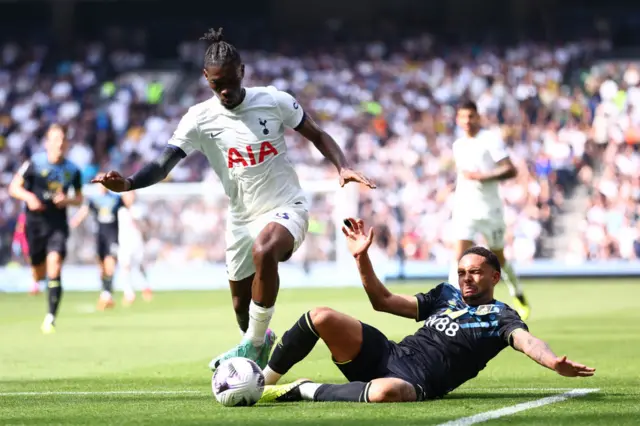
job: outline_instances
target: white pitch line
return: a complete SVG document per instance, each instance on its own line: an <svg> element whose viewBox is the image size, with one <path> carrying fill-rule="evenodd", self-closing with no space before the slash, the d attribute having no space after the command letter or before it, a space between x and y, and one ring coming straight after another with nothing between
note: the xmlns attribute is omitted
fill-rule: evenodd
<svg viewBox="0 0 640 426"><path fill-rule="evenodd" d="M571 398L583 396L590 393L599 391L599 389L593 388L585 389L573 389L565 393L519 404L466 417L440 424L439 426L467 426L506 416L512 415L519 412L555 403L564 401Z"/></svg>
<svg viewBox="0 0 640 426"><path fill-rule="evenodd" d="M23 392L0 392L0 397L11 396L37 396L60 395L85 396L125 395L168 395L191 394L202 394L205 392L192 390L166 391L155 391L133 390L127 391L85 391L87 392L79 391L35 391L31 392L27 391Z"/></svg>

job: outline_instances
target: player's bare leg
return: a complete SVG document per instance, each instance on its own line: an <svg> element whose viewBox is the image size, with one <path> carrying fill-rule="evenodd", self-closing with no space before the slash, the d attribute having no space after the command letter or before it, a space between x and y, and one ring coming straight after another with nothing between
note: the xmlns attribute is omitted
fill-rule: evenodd
<svg viewBox="0 0 640 426"><path fill-rule="evenodd" d="M462 255L465 251L473 246L474 242L470 240L458 240L454 242L453 252L453 256L451 262L449 271L448 282L455 287L459 287L458 280L458 262Z"/></svg>
<svg viewBox="0 0 640 426"><path fill-rule="evenodd" d="M132 273L132 267L130 262L126 261L121 261L120 266L119 283L121 283L124 292L123 297L123 306L130 306L134 302L136 297L135 292L132 281L133 280Z"/></svg>
<svg viewBox="0 0 640 426"><path fill-rule="evenodd" d="M46 263L46 272L48 279L47 285L48 289L48 313L45 318L41 327L43 333L48 334L55 331L55 321L59 306L61 301L62 295L61 273L63 258L58 252L51 252L47 254L45 265Z"/></svg>
<svg viewBox="0 0 640 426"><path fill-rule="evenodd" d="M99 259L102 287L102 291L99 298L98 305L98 309L101 310L109 309L115 306L112 295L113 287L113 278L116 266L116 258L110 255L103 258L105 259Z"/></svg>
<svg viewBox="0 0 640 426"><path fill-rule="evenodd" d="M361 352L363 334L361 321L328 308L317 308L304 314L293 327L284 334L280 343L276 348L264 373L266 386L261 402L310 400L315 401L382 402L402 402L413 401L417 399L414 387L404 380L393 378L376 379L369 382L354 382L338 385L315 384L307 380L299 380L290 384L278 386L272 386L296 364L309 354L319 339L323 340L329 349L336 364L349 363Z"/></svg>
<svg viewBox="0 0 640 426"><path fill-rule="evenodd" d="M153 297L152 289L151 289L145 264L143 262L139 264L138 268L144 282L142 294L143 294L143 300L147 302L151 301Z"/></svg>
<svg viewBox="0 0 640 426"><path fill-rule="evenodd" d="M251 300L252 286L255 274L254 274L240 281L229 281L233 307L238 325L242 335L244 336L249 326L249 311Z"/></svg>
<svg viewBox="0 0 640 426"><path fill-rule="evenodd" d="M41 290L41 286L43 287L46 280L46 262L40 263L42 264L32 266L31 269L33 281L32 287L29 293L32 295L40 294Z"/></svg>
<svg viewBox="0 0 640 426"><path fill-rule="evenodd" d="M251 290L251 300L249 304L249 321L247 330L242 341L237 347L214 359L209 366L214 371L222 361L233 357L244 357L254 360L262 369L266 366L272 346L275 342L275 336L268 328L273 312L279 288L278 263L289 258L294 248L294 239L290 232L283 226L274 222L269 222L259 234L254 243L252 253L256 271L253 280Z"/></svg>
<svg viewBox="0 0 640 426"><path fill-rule="evenodd" d="M502 270L502 278L509 290L510 294L513 298L514 307L522 319L525 320L529 317L531 309L526 299L519 279L510 263L506 259L504 255L504 250L501 248L494 248L490 249L496 254L500 262Z"/></svg>

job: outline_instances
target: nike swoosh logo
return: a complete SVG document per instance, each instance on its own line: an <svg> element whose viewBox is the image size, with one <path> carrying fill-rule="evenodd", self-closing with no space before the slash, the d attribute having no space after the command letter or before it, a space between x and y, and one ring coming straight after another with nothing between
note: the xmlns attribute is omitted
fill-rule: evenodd
<svg viewBox="0 0 640 426"><path fill-rule="evenodd" d="M210 138L214 139L220 135L225 132L225 130L221 130L223 131L220 131L216 133L212 133L210 134Z"/></svg>

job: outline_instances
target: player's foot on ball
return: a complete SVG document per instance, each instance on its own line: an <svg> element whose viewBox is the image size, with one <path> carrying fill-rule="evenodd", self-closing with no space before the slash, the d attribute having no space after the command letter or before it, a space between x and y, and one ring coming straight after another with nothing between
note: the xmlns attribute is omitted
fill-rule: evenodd
<svg viewBox="0 0 640 426"><path fill-rule="evenodd" d="M289 384L279 385L265 386L265 388L261 398L260 397L259 403L279 402L295 402L303 400L300 390L300 385L307 383L311 383L311 381L307 379L300 379Z"/></svg>
<svg viewBox="0 0 640 426"><path fill-rule="evenodd" d="M153 296L152 294L152 290L149 288L145 288L142 293L143 297L143 299L147 302L151 301Z"/></svg>
<svg viewBox="0 0 640 426"><path fill-rule="evenodd" d="M272 349L277 339L276 334L271 329L267 329L265 336L265 343L262 347L259 356L258 360L256 362L261 369L266 368L269 360Z"/></svg>
<svg viewBox="0 0 640 426"><path fill-rule="evenodd" d="M55 322L52 316L51 315L47 315L44 320L41 326L41 330L43 334L50 334L55 333Z"/></svg>
<svg viewBox="0 0 640 426"><path fill-rule="evenodd" d="M237 357L246 358L251 360L257 362L261 352L262 346L256 348L253 344L251 340L247 338L243 338L239 345L223 354L213 359L209 364L209 368L214 372L222 362L228 359Z"/></svg>
<svg viewBox="0 0 640 426"><path fill-rule="evenodd" d="M530 315L531 309L524 295L525 294L518 294L514 299L514 308L518 313L522 320L526 320Z"/></svg>

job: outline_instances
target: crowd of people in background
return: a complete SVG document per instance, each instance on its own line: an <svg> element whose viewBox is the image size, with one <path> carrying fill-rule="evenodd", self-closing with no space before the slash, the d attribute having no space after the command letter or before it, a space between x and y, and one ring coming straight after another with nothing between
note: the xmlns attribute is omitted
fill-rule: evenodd
<svg viewBox="0 0 640 426"><path fill-rule="evenodd" d="M500 188L506 204L506 254L512 261L525 262L550 255L543 241L554 233L554 220L577 184L590 187L592 201L585 218L581 239L571 243L576 255L586 260L639 257L640 158L636 148L640 138L640 73L633 64L588 67L577 81L570 78L575 61L586 53L608 48L606 43L591 40L554 46L523 44L506 48L451 47L442 53L433 37L426 35L408 40L393 50L382 42L365 43L328 53L309 52L293 56L259 51L242 53L246 68L245 86L271 85L294 94L302 106L342 146L351 161L378 183L378 190L360 192L360 216L377 228L379 245L391 257L447 263L450 258L450 211L455 180L451 146L456 137L455 106L463 99L475 99L487 127L502 135L519 174ZM73 60L52 61L46 46L0 45L0 186L6 187L21 162L39 150L46 125L54 120L70 123L72 141L68 157L82 169L85 182L102 170L114 169L130 174L163 148L186 109L212 95L198 71L205 47L203 42L184 42L176 53L176 72L183 72L178 93L172 93L150 74L142 72L148 59L142 49L111 49L107 42L81 44ZM223 261L225 240L220 237L224 224L226 202L221 198L204 198L198 190L178 196L167 186L167 197L140 198L147 208L148 257L169 261ZM313 194L310 235L307 244L313 247L297 257L324 261L335 255L335 227L331 224L334 200L331 195ZM302 181L336 179L335 171L309 143L292 131L288 139L288 153ZM219 185L202 156L192 155L175 168L168 181ZM10 243L20 206L0 190L0 230L5 263L11 259ZM75 231L69 252L71 262L90 263L95 257L89 243L91 227Z"/></svg>

